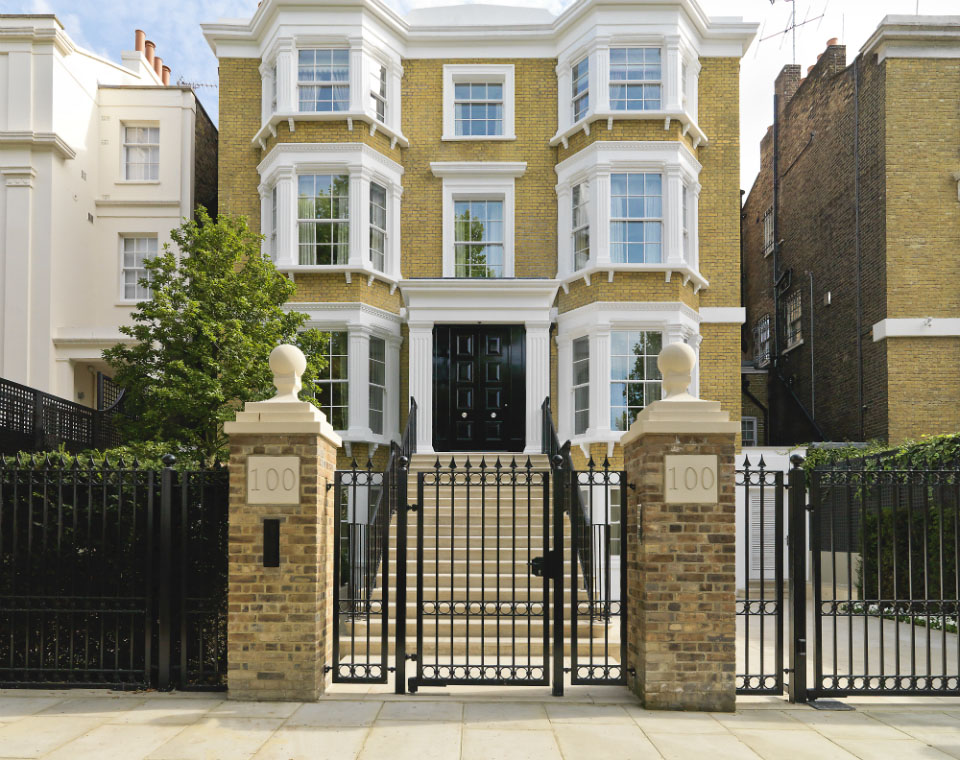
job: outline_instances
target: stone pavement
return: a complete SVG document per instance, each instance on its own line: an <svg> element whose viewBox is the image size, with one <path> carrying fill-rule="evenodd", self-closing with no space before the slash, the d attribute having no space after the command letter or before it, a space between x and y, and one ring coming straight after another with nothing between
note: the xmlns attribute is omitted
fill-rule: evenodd
<svg viewBox="0 0 960 760"><path fill-rule="evenodd" d="M960 699L939 698L846 700L857 708L855 712L827 712L789 705L779 698L747 698L739 700L737 714L650 712L639 708L632 696L620 689L578 691L562 699L551 699L540 690L487 688L397 696L364 688L329 696L314 704L230 702L221 695L193 694L123 693L94 690L53 691L0 690L0 757L63 760L381 760L518 760L631 759L720 760L739 758L790 760L960 758Z"/></svg>

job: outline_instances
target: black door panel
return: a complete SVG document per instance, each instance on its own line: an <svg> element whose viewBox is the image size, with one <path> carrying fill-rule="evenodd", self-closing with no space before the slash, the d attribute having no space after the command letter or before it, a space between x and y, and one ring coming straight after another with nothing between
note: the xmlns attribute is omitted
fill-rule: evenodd
<svg viewBox="0 0 960 760"><path fill-rule="evenodd" d="M439 451L523 451L525 426L524 348L525 331L522 326L503 326L454 325L434 327L434 448Z"/></svg>

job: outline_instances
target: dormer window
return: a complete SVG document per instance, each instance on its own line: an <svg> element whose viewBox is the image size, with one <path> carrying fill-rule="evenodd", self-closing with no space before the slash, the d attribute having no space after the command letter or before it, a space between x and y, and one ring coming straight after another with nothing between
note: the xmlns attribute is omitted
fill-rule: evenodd
<svg viewBox="0 0 960 760"><path fill-rule="evenodd" d="M661 85L662 79L661 50L657 47L610 48L610 106L612 110L636 111L647 110L659 110L661 106Z"/></svg>
<svg viewBox="0 0 960 760"><path fill-rule="evenodd" d="M298 51L298 80L299 110L303 112L317 112L348 111L350 104L350 78L349 49L309 49Z"/></svg>
<svg viewBox="0 0 960 760"><path fill-rule="evenodd" d="M572 67L572 91L573 119L574 123L586 116L589 106L589 57L585 57Z"/></svg>

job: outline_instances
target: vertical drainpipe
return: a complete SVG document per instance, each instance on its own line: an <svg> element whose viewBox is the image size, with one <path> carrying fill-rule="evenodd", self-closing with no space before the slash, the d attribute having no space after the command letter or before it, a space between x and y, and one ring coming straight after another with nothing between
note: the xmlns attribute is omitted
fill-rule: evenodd
<svg viewBox="0 0 960 760"><path fill-rule="evenodd" d="M780 236L779 213L779 95L774 94L772 179L773 187L773 234L774 242L772 254L773 263L772 282L773 297L772 332L772 342L773 348L770 360L770 373L779 373L780 342L779 319L779 304L778 283L780 271ZM768 440L776 427L778 429L779 422L775 404L768 403L769 417L767 430Z"/></svg>
<svg viewBox="0 0 960 760"><path fill-rule="evenodd" d="M810 312L810 363L811 371L810 380L811 388L810 392L811 406L810 415L814 422L816 417L815 404L815 361L814 354L815 342L815 318L814 314L815 310L814 293L814 274L810 270L809 276Z"/></svg>
<svg viewBox="0 0 960 760"><path fill-rule="evenodd" d="M855 191L855 245L856 267L856 339L858 374L858 403L859 425L859 438L862 442L865 438L864 399L863 330L862 325L863 316L862 299L862 262L860 220L860 176L859 141L859 61L855 60L853 65L854 73L854 126L855 130L853 143L854 153Z"/></svg>

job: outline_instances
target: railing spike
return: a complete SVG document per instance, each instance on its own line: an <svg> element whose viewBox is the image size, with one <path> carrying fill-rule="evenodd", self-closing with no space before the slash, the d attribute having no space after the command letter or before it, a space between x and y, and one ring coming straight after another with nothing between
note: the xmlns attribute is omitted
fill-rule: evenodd
<svg viewBox="0 0 960 760"><path fill-rule="evenodd" d="M140 461L136 455L134 455L134 458L132 462L131 467L134 471L140 469L141 465Z"/></svg>
<svg viewBox="0 0 960 760"><path fill-rule="evenodd" d="M593 458L591 454L588 463L588 469L592 471L595 467L595 463Z"/></svg>
<svg viewBox="0 0 960 760"><path fill-rule="evenodd" d="M758 464L758 466L760 470L764 470L766 466L762 453L761 455Z"/></svg>
<svg viewBox="0 0 960 760"><path fill-rule="evenodd" d="M743 465L744 469L749 469L751 465L748 454L744 454L744 460Z"/></svg>
<svg viewBox="0 0 960 760"><path fill-rule="evenodd" d="M481 470L486 469L487 465L485 461L485 456L482 456L480 465L479 466Z"/></svg>
<svg viewBox="0 0 960 760"><path fill-rule="evenodd" d="M470 469L471 467L469 456L468 455L464 465L465 469Z"/></svg>
<svg viewBox="0 0 960 760"><path fill-rule="evenodd" d="M609 458L605 456L604 460L602 464L602 468L605 470L609 470L610 469Z"/></svg>
<svg viewBox="0 0 960 760"><path fill-rule="evenodd" d="M126 464L124 459L122 455L120 455L116 467L121 470L126 469Z"/></svg>
<svg viewBox="0 0 960 760"><path fill-rule="evenodd" d="M503 469L502 468L502 466L500 457L498 456L496 460L495 466L497 470Z"/></svg>
<svg viewBox="0 0 960 760"><path fill-rule="evenodd" d="M451 457L449 467L451 470L456 469L457 465L455 459L455 457Z"/></svg>
<svg viewBox="0 0 960 760"><path fill-rule="evenodd" d="M370 472L373 468L373 466L372 459L368 456L368 457L366 465L366 470Z"/></svg>
<svg viewBox="0 0 960 760"><path fill-rule="evenodd" d="M15 457L15 462L18 467L23 466L23 452L18 451Z"/></svg>
<svg viewBox="0 0 960 760"><path fill-rule="evenodd" d="M49 456L49 452L44 452L42 460L44 470L45 469L49 469L51 465Z"/></svg>
<svg viewBox="0 0 960 760"><path fill-rule="evenodd" d="M77 472L80 468L80 460L79 456L74 456L73 459L72 469Z"/></svg>
<svg viewBox="0 0 960 760"><path fill-rule="evenodd" d="M532 464L530 456L528 454L525 465L525 469L529 470L532 469Z"/></svg>
<svg viewBox="0 0 960 760"><path fill-rule="evenodd" d="M103 465L102 465L104 469L109 469L111 466L109 462L109 454L105 452L103 460Z"/></svg>
<svg viewBox="0 0 960 760"><path fill-rule="evenodd" d="M351 469L355 471L358 469L358 466L356 458L354 457L351 462Z"/></svg>
<svg viewBox="0 0 960 760"><path fill-rule="evenodd" d="M511 461L510 467L515 470L517 467L516 459L514 455Z"/></svg>

